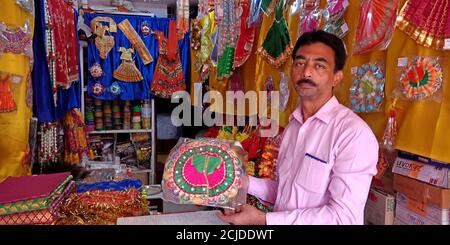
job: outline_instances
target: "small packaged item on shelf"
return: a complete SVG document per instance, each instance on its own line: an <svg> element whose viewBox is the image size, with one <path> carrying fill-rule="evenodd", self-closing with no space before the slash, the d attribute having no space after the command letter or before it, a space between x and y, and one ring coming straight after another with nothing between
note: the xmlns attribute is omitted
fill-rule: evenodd
<svg viewBox="0 0 450 245"><path fill-rule="evenodd" d="M443 60L441 57L414 56L416 57L400 57L398 60L397 72L398 76L397 85L391 95L395 98L399 98L405 100L411 100L418 101L432 99L439 103L442 99L443 93L442 89L443 77L443 69L441 64Z"/></svg>
<svg viewBox="0 0 450 245"><path fill-rule="evenodd" d="M209 138L190 139L184 138L180 138L177 144L170 152L166 162L162 181L163 199L178 204L190 204L228 208L233 209L237 206L246 203L246 197L248 185L248 178L244 169L246 158L245 153L239 143L234 141L227 141Z"/></svg>
<svg viewBox="0 0 450 245"><path fill-rule="evenodd" d="M378 112L383 110L382 106L384 99L384 89L385 83L384 66L380 64L382 62L370 62L360 66L356 66L352 68L352 75L353 81L352 85L350 89L350 97L351 109L356 112Z"/></svg>

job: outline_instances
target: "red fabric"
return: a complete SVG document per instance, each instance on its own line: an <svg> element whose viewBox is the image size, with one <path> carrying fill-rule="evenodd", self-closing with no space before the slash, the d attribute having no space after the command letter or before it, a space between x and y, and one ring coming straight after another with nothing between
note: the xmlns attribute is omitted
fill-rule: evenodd
<svg viewBox="0 0 450 245"><path fill-rule="evenodd" d="M39 175L31 176L8 177L4 182L0 183L0 204L2 204L26 200L40 198L49 196L59 185L63 183L70 174L69 172L62 172L64 173L48 174Z"/></svg>
<svg viewBox="0 0 450 245"><path fill-rule="evenodd" d="M173 20L172 19L169 23L169 30L167 44L167 58L170 60L175 60L177 56L178 52L178 39L176 26L176 22Z"/></svg>
<svg viewBox="0 0 450 245"><path fill-rule="evenodd" d="M247 28L247 22L249 17L250 11L250 4L248 0L240 1L240 6L242 9L242 13L240 19L240 31L235 52L234 62L233 67L238 67L243 65L249 57L251 53L253 46L255 35L255 27Z"/></svg>

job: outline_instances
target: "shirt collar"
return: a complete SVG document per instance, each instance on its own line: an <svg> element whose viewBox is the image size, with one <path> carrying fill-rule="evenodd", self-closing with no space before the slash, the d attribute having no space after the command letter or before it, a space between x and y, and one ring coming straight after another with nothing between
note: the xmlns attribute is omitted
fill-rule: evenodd
<svg viewBox="0 0 450 245"><path fill-rule="evenodd" d="M332 112L339 104L339 103L335 96L333 96L311 117L313 118L317 118L323 122L327 124L328 124L331 119L333 116ZM301 106L298 106L291 115L290 114L289 121L290 121L295 118L297 120L302 123L304 123L303 121L303 117L301 109Z"/></svg>

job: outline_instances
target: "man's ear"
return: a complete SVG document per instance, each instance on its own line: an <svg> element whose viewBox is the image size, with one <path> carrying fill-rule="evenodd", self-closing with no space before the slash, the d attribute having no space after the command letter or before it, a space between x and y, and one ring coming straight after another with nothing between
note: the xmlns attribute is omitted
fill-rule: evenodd
<svg viewBox="0 0 450 245"><path fill-rule="evenodd" d="M342 70L338 70L340 71L336 71L333 76L333 84L332 82L333 87L334 87L343 80L344 75Z"/></svg>

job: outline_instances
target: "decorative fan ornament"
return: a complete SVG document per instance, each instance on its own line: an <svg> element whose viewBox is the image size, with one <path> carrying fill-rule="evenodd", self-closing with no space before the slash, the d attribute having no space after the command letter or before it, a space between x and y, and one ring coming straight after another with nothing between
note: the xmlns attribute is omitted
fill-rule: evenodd
<svg viewBox="0 0 450 245"><path fill-rule="evenodd" d="M353 49L353 54L361 54L366 53L375 49L385 50L390 41L395 27L396 16L398 8L398 0L363 0L361 4L360 11L359 21L356 33L355 43Z"/></svg>

